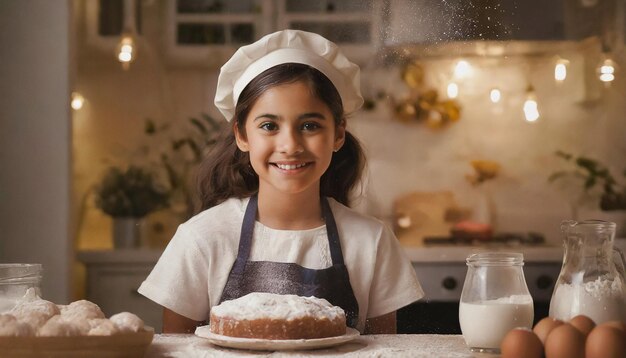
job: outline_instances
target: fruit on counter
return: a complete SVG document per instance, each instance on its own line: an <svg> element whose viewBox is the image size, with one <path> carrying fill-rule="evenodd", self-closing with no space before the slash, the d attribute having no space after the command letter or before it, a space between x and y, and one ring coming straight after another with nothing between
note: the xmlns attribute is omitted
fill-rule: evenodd
<svg viewBox="0 0 626 358"><path fill-rule="evenodd" d="M508 332L501 343L501 354L502 358L541 358L543 355L543 347L542 343L533 331L525 328L515 328Z"/></svg>
<svg viewBox="0 0 626 358"><path fill-rule="evenodd" d="M454 224L451 230L452 236L457 238L464 239L480 239L484 240L492 238L492 229L491 225L477 222L469 220L465 220Z"/></svg>

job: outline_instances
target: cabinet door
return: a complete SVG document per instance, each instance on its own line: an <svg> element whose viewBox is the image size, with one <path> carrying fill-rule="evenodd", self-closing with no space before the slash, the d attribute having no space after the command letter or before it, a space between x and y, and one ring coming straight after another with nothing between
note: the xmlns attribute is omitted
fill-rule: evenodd
<svg viewBox="0 0 626 358"><path fill-rule="evenodd" d="M148 275L152 267L115 265L93 268L89 268L88 286L87 299L99 305L107 317L117 313L125 311L133 313L137 315L144 320L145 324L154 328L156 332L161 332L162 326L162 307L138 293L137 289Z"/></svg>
<svg viewBox="0 0 626 358"><path fill-rule="evenodd" d="M273 26L272 22L273 4L272 0L240 0L236 1L220 0L167 0L167 15L165 41L165 49L170 63L185 65L199 65L218 68L241 46L253 42L272 30Z"/></svg>
<svg viewBox="0 0 626 358"><path fill-rule="evenodd" d="M277 13L277 29L298 29L317 33L338 44L350 59L357 62L363 62L373 55L382 42L379 30L383 11L383 0L328 0L320 1L298 0L278 0Z"/></svg>

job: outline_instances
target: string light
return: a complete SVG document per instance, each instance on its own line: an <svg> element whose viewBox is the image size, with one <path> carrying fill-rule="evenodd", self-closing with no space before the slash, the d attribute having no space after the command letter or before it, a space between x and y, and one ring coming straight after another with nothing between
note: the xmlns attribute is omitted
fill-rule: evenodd
<svg viewBox="0 0 626 358"><path fill-rule="evenodd" d="M536 97L533 86L529 84L527 91L526 99L523 106L523 109L525 116L526 121L530 122L534 122L538 120L540 116Z"/></svg>
<svg viewBox="0 0 626 358"><path fill-rule="evenodd" d="M605 54L599 65L598 64L597 72L599 79L607 85L609 85L615 78L616 65L614 61L610 57L609 55Z"/></svg>
<svg viewBox="0 0 626 358"><path fill-rule="evenodd" d="M75 110L79 110L83 107L84 103L84 98L80 93L76 92L72 92L71 97L71 107Z"/></svg>
<svg viewBox="0 0 626 358"><path fill-rule="evenodd" d="M500 102L501 98L501 91L497 88L493 88L490 92L490 99L492 103L496 103Z"/></svg>
<svg viewBox="0 0 626 358"><path fill-rule="evenodd" d="M135 0L124 0L124 23L122 35L117 47L117 58L122 64L123 69L127 70L130 66L130 63L134 61L136 57L136 44L135 37L137 33L135 23Z"/></svg>
<svg viewBox="0 0 626 358"><path fill-rule="evenodd" d="M448 84L447 88L447 92L448 98L453 99L457 98L459 93L459 89L457 84L453 82L452 82Z"/></svg>
<svg viewBox="0 0 626 358"><path fill-rule="evenodd" d="M558 58L555 65L554 72L554 77L557 82L562 82L566 79L567 75L567 70L569 63L569 61L565 59L559 58Z"/></svg>
<svg viewBox="0 0 626 358"><path fill-rule="evenodd" d="M456 64L455 66L454 73L455 78L459 78L459 79L468 77L471 74L472 70L471 66L467 61L463 60L459 60Z"/></svg>

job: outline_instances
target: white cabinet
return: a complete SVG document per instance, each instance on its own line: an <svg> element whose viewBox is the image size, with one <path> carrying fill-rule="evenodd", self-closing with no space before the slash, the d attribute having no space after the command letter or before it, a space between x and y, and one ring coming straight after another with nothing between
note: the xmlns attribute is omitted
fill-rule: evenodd
<svg viewBox="0 0 626 358"><path fill-rule="evenodd" d="M165 53L170 64L177 65L198 65L218 68L242 45L248 44L272 32L288 28L316 32L337 43L353 61L364 62L375 53L382 40L379 29L383 11L384 0L327 0L321 1L299 0L238 0L234 1L218 0L209 1L189 0L168 0L166 12Z"/></svg>
<svg viewBox="0 0 626 358"><path fill-rule="evenodd" d="M195 64L212 67L220 67L241 45L250 43L273 30L273 20L274 4L273 0L239 0L235 1L221 0L206 1L190 0L168 0L166 11L165 36L165 53L170 64L191 65Z"/></svg>
<svg viewBox="0 0 626 358"><path fill-rule="evenodd" d="M156 333L162 331L162 307L138 293L137 289L150 272L160 256L162 251L142 250L111 250L107 251L84 251L78 253L78 258L86 267L87 272L86 299L98 304L107 317L120 312L126 311L134 313L144 320L147 325L155 328Z"/></svg>

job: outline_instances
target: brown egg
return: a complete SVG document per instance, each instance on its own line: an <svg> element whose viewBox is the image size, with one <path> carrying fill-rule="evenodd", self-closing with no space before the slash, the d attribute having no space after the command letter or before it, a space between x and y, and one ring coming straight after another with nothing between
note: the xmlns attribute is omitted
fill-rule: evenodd
<svg viewBox="0 0 626 358"><path fill-rule="evenodd" d="M554 328L559 326L563 324L563 321L554 319L550 317L545 317L536 324L533 330L543 344L545 344L545 341L548 335Z"/></svg>
<svg viewBox="0 0 626 358"><path fill-rule="evenodd" d="M626 334L626 325L624 322L620 321L610 321L600 324L603 326L609 326L620 330Z"/></svg>
<svg viewBox="0 0 626 358"><path fill-rule="evenodd" d="M552 330L546 338L545 349L546 358L585 358L585 336L580 331L569 324L562 324Z"/></svg>
<svg viewBox="0 0 626 358"><path fill-rule="evenodd" d="M509 331L504 338L501 344L501 358L541 358L543 355L543 345L535 333L529 329L523 328L516 328Z"/></svg>
<svg viewBox="0 0 626 358"><path fill-rule="evenodd" d="M622 358L626 357L626 342L624 339L624 333L618 329L608 325L602 324L593 329L587 338L585 356L588 358Z"/></svg>
<svg viewBox="0 0 626 358"><path fill-rule="evenodd" d="M573 317L568 323L573 326L586 336L590 333L592 329L596 326L594 321L588 317L583 315L579 315L574 317Z"/></svg>

